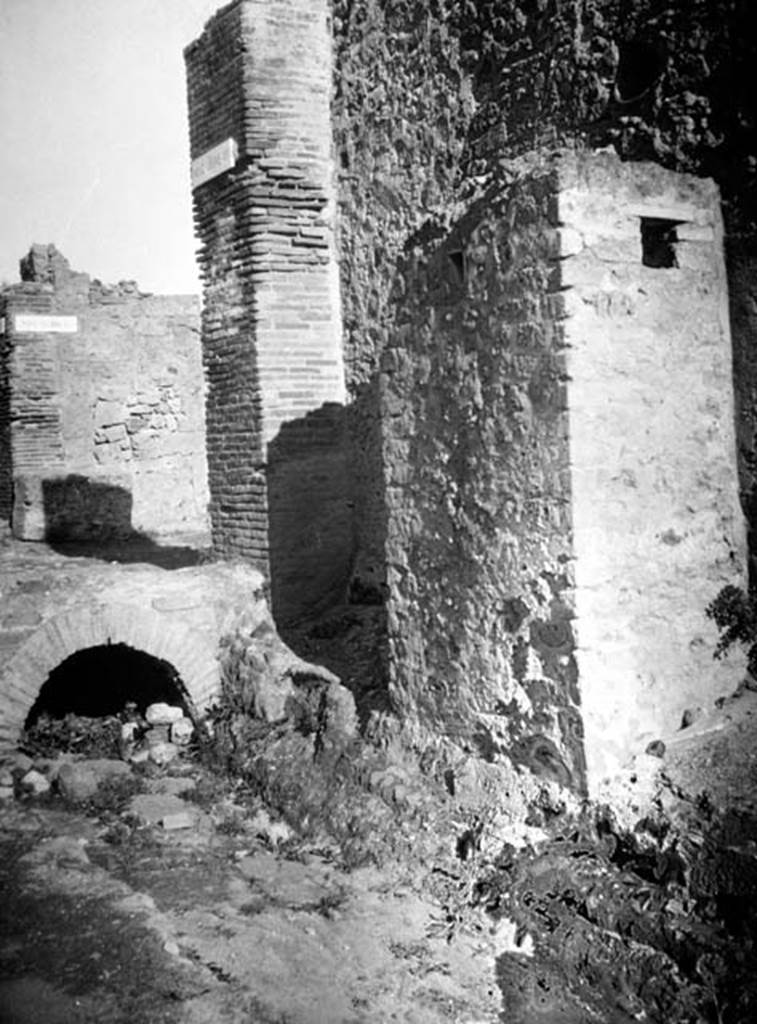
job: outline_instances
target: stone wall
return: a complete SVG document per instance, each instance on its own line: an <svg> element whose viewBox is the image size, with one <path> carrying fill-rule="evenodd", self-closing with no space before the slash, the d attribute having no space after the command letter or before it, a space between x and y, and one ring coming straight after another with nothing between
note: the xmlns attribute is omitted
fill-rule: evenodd
<svg viewBox="0 0 757 1024"><path fill-rule="evenodd" d="M508 760L581 791L585 783L573 634L571 510L564 353L561 327L555 317L554 181L547 171L510 186L496 186L442 237L415 247L404 273L409 287L399 312L396 339L383 358L382 388L388 516L389 656L392 699L400 714L493 763Z"/></svg>
<svg viewBox="0 0 757 1024"><path fill-rule="evenodd" d="M10 458L14 483L13 532L25 539L55 538L84 540L140 533L157 540L163 537L200 537L206 533L207 484L204 451L204 385L200 354L198 301L190 296L161 297L142 295L132 282L109 289L70 269L53 247L34 246L24 270L31 279L8 290L5 297L9 379Z"/></svg>
<svg viewBox="0 0 757 1024"><path fill-rule="evenodd" d="M397 312L395 339L382 358L383 457L386 485L390 696L401 717L495 763L514 763L572 788L597 792L603 780L657 738L677 731L685 711L707 706L736 688L743 664L713 662L717 634L704 609L725 584L744 582L745 547L736 470L731 355L719 196L714 183L601 154L525 161L519 179L492 188L447 233L414 246L402 270L408 287Z"/></svg>
<svg viewBox="0 0 757 1024"><path fill-rule="evenodd" d="M333 589L330 553L318 568L313 561L312 531L332 530L322 551L332 553L343 544L338 560L347 563L351 556L351 530L344 531L343 514L307 529L308 489L298 486L281 496L287 471L278 467L275 506L267 499L266 476L271 450L283 430L279 451L291 450L291 424L302 424L301 437L309 436L310 415L345 398L338 277L333 238L334 192L329 101L331 88L331 41L326 0L302 4L295 0L238 0L219 11L196 42L186 49L196 223L202 244L200 258L204 290L203 347L209 387L207 420L211 518L215 550L226 556L241 556L268 572L269 524L280 509L283 517L270 528L277 537L277 559L288 547L294 564L299 555L324 574L324 593ZM296 610L286 606L286 588L275 591L285 603L273 609L278 618L287 618ZM317 476L318 469L307 469L307 442L298 457L300 469ZM320 442L313 451L317 463L323 451ZM318 604L316 576L312 592Z"/></svg>
<svg viewBox="0 0 757 1024"><path fill-rule="evenodd" d="M12 506L12 465L10 447L10 358L11 350L9 341L5 333L4 316L0 310L0 522L6 523L10 521Z"/></svg>
<svg viewBox="0 0 757 1024"><path fill-rule="evenodd" d="M685 710L711 706L717 697L730 695L739 680L740 662L713 662L716 628L706 618L704 609L726 583L744 584L745 544L736 468L730 330L719 191L712 181L671 173L651 164L624 164L612 153L566 159L561 165L558 201L561 293L565 306L575 559L578 660L589 773L594 780L654 739L678 730Z"/></svg>
<svg viewBox="0 0 757 1024"><path fill-rule="evenodd" d="M742 327L733 329L738 367L746 369L738 354L752 347L751 288L744 261L755 249L757 146L751 72L757 52L757 35L749 6L740 0L693 3L688 0L642 0L631 5L613 0L544 0L431 0L423 6L411 0L334 0L335 73L334 132L339 167L340 243L347 378L363 438L373 437L378 416L374 393L378 359L392 334L397 305L404 293L403 251L425 232L442 230L510 164L517 173L517 157L542 146L545 153L565 144L591 148L613 145L626 160L654 160L672 169L707 175L718 183L723 198L732 298ZM356 500L362 504L356 572L380 572L382 508L369 483L373 462L358 449L354 462L365 466ZM742 430L742 487L746 497L752 490L757 434ZM751 373L737 372L740 408L752 419Z"/></svg>

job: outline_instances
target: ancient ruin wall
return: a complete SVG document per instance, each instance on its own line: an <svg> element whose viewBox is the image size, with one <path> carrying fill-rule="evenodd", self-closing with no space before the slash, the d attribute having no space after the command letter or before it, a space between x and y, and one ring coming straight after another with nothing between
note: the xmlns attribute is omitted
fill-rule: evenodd
<svg viewBox="0 0 757 1024"><path fill-rule="evenodd" d="M727 292L718 188L711 181L670 173L650 164L623 164L611 153L564 160L559 174L560 278L565 303L576 590L578 661L589 777L594 784L632 754L643 752L648 742L680 728L683 714L731 693L739 680L739 664L712 661L717 631L705 615L706 606L726 583L744 583L745 543L736 472L733 392Z"/></svg>
<svg viewBox="0 0 757 1024"><path fill-rule="evenodd" d="M565 367L561 326L556 317L555 181L546 170L509 187L496 187L444 236L417 246L403 272L409 288L400 309L395 340L383 359L382 406L386 474L389 650L392 699L402 716L493 762L507 760L580 791L584 784L580 713L573 636L571 516Z"/></svg>
<svg viewBox="0 0 757 1024"><path fill-rule="evenodd" d="M12 465L10 445L10 343L5 332L5 319L2 314L0 302L0 523L10 522L12 507Z"/></svg>
<svg viewBox="0 0 757 1024"><path fill-rule="evenodd" d="M732 296L743 329L734 331L741 409L754 419L752 379L739 355L752 349L750 261L754 252L757 151L752 83L757 41L750 6L742 1L641 0L631 5L617 0L549 0L545 2L485 0L334 0L335 71L334 128L339 170L341 266L347 376L363 439L374 437L377 413L372 376L392 332L397 305L404 293L403 250L420 233L451 223L456 204L484 191L502 163L542 145L545 152L563 144L617 147L626 159L652 159L674 169L709 175L719 183L723 197ZM374 464L359 448L354 455L366 485L355 495L361 506L358 572L375 575L383 543L381 502L369 484ZM757 433L748 429L741 431L743 491L751 509Z"/></svg>
<svg viewBox="0 0 757 1024"><path fill-rule="evenodd" d="M220 11L186 53L196 216L202 247L200 256L205 294L204 347L208 378L208 446L214 543L223 554L241 554L265 565L267 561L265 470L268 446L283 424L300 418L327 402L344 401L338 285L332 244L333 194L329 108L331 55L326 3L303 5L287 1L241 0ZM228 164L205 180L197 180L198 169L224 144L233 152Z"/></svg>
<svg viewBox="0 0 757 1024"><path fill-rule="evenodd" d="M198 301L192 296L156 297L141 295L134 284L108 289L71 270L53 249L57 269L51 280L28 281L7 293L9 447L6 451L13 478L13 527L17 537L89 540L137 532L156 539L171 536L197 537L207 534L207 485L204 453L203 378L200 356Z"/></svg>

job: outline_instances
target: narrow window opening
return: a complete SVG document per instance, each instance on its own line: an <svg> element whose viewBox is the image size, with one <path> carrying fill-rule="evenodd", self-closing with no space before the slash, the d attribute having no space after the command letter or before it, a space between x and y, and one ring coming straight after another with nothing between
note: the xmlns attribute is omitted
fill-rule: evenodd
<svg viewBox="0 0 757 1024"><path fill-rule="evenodd" d="M648 43L635 41L629 41L618 44L618 63L615 82L616 98L620 103L629 104L640 100L655 84L662 74L665 64L664 56L656 47Z"/></svg>
<svg viewBox="0 0 757 1024"><path fill-rule="evenodd" d="M458 284L465 284L465 265L464 254L462 250L454 250L448 252L448 257L453 269L455 279Z"/></svg>
<svg viewBox="0 0 757 1024"><path fill-rule="evenodd" d="M642 262L644 266L658 269L663 268L673 268L678 266L676 251L676 245L678 241L677 228L681 222L659 218L649 218L641 217Z"/></svg>
<svg viewBox="0 0 757 1024"><path fill-rule="evenodd" d="M66 659L50 673L27 716L24 728L30 729L42 715L55 719L62 719L68 714L91 718L118 715L128 703L133 703L142 714L151 703L164 702L188 710L185 691L179 676L170 664L124 644L113 644L93 647L78 651Z"/></svg>

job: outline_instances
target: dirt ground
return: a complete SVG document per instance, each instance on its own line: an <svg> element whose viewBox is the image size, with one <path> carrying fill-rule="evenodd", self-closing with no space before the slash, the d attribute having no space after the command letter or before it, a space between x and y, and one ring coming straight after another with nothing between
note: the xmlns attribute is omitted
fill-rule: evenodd
<svg viewBox="0 0 757 1024"><path fill-rule="evenodd" d="M449 937L441 925L442 909L418 891L418 880L403 876L399 868L340 870L327 852L300 848L294 857L272 849L271 842L198 809L193 828L168 830L158 824L136 824L128 812L86 815L50 799L7 804L0 813L0 1021L4 1024L201 1024L222 1023L298 1024L382 1022L482 1024L498 1020L500 1003L495 976L496 937L487 922Z"/></svg>

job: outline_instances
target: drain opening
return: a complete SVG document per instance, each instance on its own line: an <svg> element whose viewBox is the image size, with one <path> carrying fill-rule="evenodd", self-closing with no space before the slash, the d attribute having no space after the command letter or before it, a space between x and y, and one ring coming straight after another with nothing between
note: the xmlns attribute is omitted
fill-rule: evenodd
<svg viewBox="0 0 757 1024"><path fill-rule="evenodd" d="M31 729L41 716L59 720L70 714L91 718L117 715L131 702L142 715L150 704L161 702L180 707L188 714L188 700L185 688L177 672L169 663L124 644L118 643L87 648L76 652L64 660L49 674L26 718L24 729Z"/></svg>

